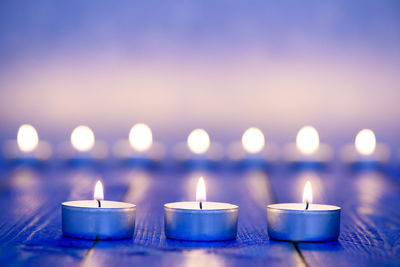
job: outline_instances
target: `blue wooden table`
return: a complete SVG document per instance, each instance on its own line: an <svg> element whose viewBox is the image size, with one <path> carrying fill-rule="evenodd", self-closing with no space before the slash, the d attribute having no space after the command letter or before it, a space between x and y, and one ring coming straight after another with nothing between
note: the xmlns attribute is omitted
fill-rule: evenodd
<svg viewBox="0 0 400 267"><path fill-rule="evenodd" d="M155 169L121 166L70 167L53 165L39 169L23 167L3 168L0 173L0 266L28 265L33 266L112 266L134 265L139 266L246 266L269 265L298 266L400 266L400 180L394 175L374 170L355 172L338 164L320 171L296 170L281 164L269 169L238 169L228 165L210 170L191 170L168 166ZM194 199L197 179L201 174L206 178L208 200L233 203L240 206L238 235L236 240L223 242L184 242L166 239L163 232L163 203ZM91 199L94 185L99 176L103 181L106 199L124 201L137 204L136 232L132 240L100 241L81 240L64 237L61 231L61 202L69 200ZM294 243L269 240L267 232L266 204L280 202L300 202L304 184L308 178L312 183L315 202L342 206L341 236L337 242L321 243Z"/></svg>

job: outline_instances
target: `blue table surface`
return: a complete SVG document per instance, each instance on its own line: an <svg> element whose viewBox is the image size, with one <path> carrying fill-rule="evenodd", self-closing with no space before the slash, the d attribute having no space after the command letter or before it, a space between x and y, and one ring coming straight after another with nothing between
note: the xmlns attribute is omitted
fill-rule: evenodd
<svg viewBox="0 0 400 267"><path fill-rule="evenodd" d="M119 165L75 167L61 166L46 166L41 169L21 166L0 169L0 262L2 266L14 266L18 265L41 266L53 265L60 266L90 265L101 266L146 265L169 266L242 266L246 265L321 266L400 266L400 180L395 173L375 170L355 171L336 163L323 170L293 169L281 163L270 168L237 168L227 165L212 169L186 169L175 166L162 166L153 169ZM197 180L201 174L206 180L208 200L233 203L240 206L238 235L236 240L221 242L187 242L165 239L163 227L163 203L194 199ZM81 240L64 237L61 231L61 201L91 199L94 185L99 176L103 181L106 199L129 202L137 204L136 232L132 239L108 241ZM266 216L266 204L282 202L300 202L304 184L308 178L312 182L315 203L334 204L342 207L341 233L339 241L324 243L298 243L274 241L268 238Z"/></svg>

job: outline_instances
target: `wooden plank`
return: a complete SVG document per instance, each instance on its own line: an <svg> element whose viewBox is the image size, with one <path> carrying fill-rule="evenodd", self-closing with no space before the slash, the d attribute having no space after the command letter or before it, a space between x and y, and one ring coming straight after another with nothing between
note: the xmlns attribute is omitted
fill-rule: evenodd
<svg viewBox="0 0 400 267"><path fill-rule="evenodd" d="M301 243L297 245L308 266L319 265L345 265L359 263L363 265L385 264L392 265L398 264L399 214L397 207L399 200L399 184L387 177L352 177L340 170L333 170L317 176L279 170L266 178L263 172L245 173L229 170L224 170L213 172L183 172L172 170L164 170L150 172L134 169L112 169L99 171L82 171L58 170L42 173L38 176L23 175L19 172L15 172L8 178L0 182L0 206L5 210L0 215L1 222L0 231L0 261L15 264L42 265L46 264L71 265L81 264L86 265L95 263L99 265L120 264L149 264L166 265L198 262L219 265L229 265L242 266L246 264L257 265L266 263L280 265L300 265L304 263L291 242L272 241L268 240L265 216L265 205L272 202L300 201L305 179L311 177L316 201L343 206L342 233L338 242L324 243ZM203 174L206 178L208 199L240 204L239 232L237 240L226 242L183 242L165 239L163 232L163 204L167 202L194 199L196 179ZM60 202L70 199L84 199L91 198L94 181L100 175L104 178L106 199L129 201L138 205L136 234L133 239L128 240L92 242L62 237L60 225Z"/></svg>
<svg viewBox="0 0 400 267"><path fill-rule="evenodd" d="M347 266L355 264L366 266L400 265L400 212L399 208L400 198L400 187L398 181L378 172L351 173L344 169L337 169L332 171L319 173L301 172L286 172L276 179L271 181L279 202L300 202L305 181L309 178L313 186L314 203L336 204L342 207L341 234L338 242L320 243L298 243L297 245L308 266Z"/></svg>
<svg viewBox="0 0 400 267"><path fill-rule="evenodd" d="M0 205L3 211L0 215L1 226L0 231L0 240L1 244L0 253L0 261L12 265L33 265L50 264L58 262L58 265L69 265L73 263L78 264L95 242L87 240L77 240L63 237L61 231L61 214L60 203L68 199L85 198L91 194L88 187L92 188L97 175L92 170L84 170L60 172L44 171L34 171L30 169L18 168L1 180Z"/></svg>

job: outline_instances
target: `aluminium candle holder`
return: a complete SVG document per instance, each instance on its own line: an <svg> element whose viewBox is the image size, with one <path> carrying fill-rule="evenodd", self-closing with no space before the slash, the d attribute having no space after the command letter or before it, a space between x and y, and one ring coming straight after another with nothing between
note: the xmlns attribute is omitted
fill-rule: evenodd
<svg viewBox="0 0 400 267"><path fill-rule="evenodd" d="M203 202L203 209L199 209L199 202L176 202L172 203L168 203L164 205L164 216L165 234L167 238L190 241L219 241L235 239L237 234L238 212L238 206L232 204L215 202Z"/></svg>
<svg viewBox="0 0 400 267"><path fill-rule="evenodd" d="M180 142L173 147L172 151L172 155L174 159L185 167L194 168L201 167L211 167L216 166L219 162L223 160L224 156L224 147L220 143L216 142L211 142L209 148L206 152L199 154L192 152L188 147L186 142Z"/></svg>
<svg viewBox="0 0 400 267"><path fill-rule="evenodd" d="M81 201L70 201L62 203L62 229L64 236L82 239L104 240L102 239L125 239L130 238L133 236L135 229L135 225L136 205L128 203L113 201L101 201L101 207L98 207L98 202L95 200L85 200Z"/></svg>
<svg viewBox="0 0 400 267"><path fill-rule="evenodd" d="M333 157L333 151L330 145L323 143L319 144L318 148L312 153L308 154L301 152L298 148L295 143L291 143L284 146L283 153L283 157L285 161L295 166L302 167L312 166L319 167L326 166L332 161Z"/></svg>
<svg viewBox="0 0 400 267"><path fill-rule="evenodd" d="M280 204L272 204L267 206L268 233L270 238L278 240L298 242L320 242L333 241L338 239L340 232L340 220L341 208L336 206L317 204L310 204L309 210L305 210L305 204L301 203L284 203Z"/></svg>
<svg viewBox="0 0 400 267"><path fill-rule="evenodd" d="M274 143L270 143L266 144L264 148L260 151L256 153L250 153L245 150L241 142L237 141L230 144L227 151L227 157L231 162L239 167L247 168L248 167L262 167L267 166L274 163L278 160L279 156L279 150L278 146Z"/></svg>
<svg viewBox="0 0 400 267"><path fill-rule="evenodd" d="M342 148L340 152L340 156L343 162L348 165L355 167L355 168L360 167L360 168L367 167L377 167L386 165L388 163L390 156L390 149L388 145L384 143L377 143L374 152L369 155L363 155L358 152L354 144L347 144Z"/></svg>
<svg viewBox="0 0 400 267"><path fill-rule="evenodd" d="M45 163L51 159L52 153L52 147L47 141L39 140L37 145L32 151L26 152L20 150L17 140L9 140L5 142L3 151L4 159L12 163L21 164L34 164L32 165L38 164Z"/></svg>
<svg viewBox="0 0 400 267"><path fill-rule="evenodd" d="M116 159L124 164L129 165L141 165L150 166L158 164L164 159L165 155L165 149L164 145L158 142L153 142L151 146L148 150L142 152L137 150L133 149L128 139L122 139L113 144L112 151L113 155Z"/></svg>
<svg viewBox="0 0 400 267"><path fill-rule="evenodd" d="M100 140L96 140L96 141L92 148L86 151L79 151L73 147L71 143L66 141L61 143L57 148L58 156L60 160L72 165L90 164L104 161L108 156L108 147L106 143Z"/></svg>

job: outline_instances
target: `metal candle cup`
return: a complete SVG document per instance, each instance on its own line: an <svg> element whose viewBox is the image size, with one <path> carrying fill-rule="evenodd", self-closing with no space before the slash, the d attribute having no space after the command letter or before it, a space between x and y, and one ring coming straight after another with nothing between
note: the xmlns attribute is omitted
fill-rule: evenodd
<svg viewBox="0 0 400 267"><path fill-rule="evenodd" d="M133 236L135 228L135 217L136 205L124 202L108 201L101 200L101 207L98 206L98 200L83 200L81 201L71 201L62 203L62 230L64 235L69 237L85 239L119 239L130 238Z"/></svg>
<svg viewBox="0 0 400 267"><path fill-rule="evenodd" d="M159 163L164 158L165 154L165 147L160 143L154 142L148 150L144 151L138 151L132 148L128 140L120 140L115 143L112 150L114 157L123 162L128 163Z"/></svg>
<svg viewBox="0 0 400 267"><path fill-rule="evenodd" d="M340 218L341 208L336 206L316 204L310 204L307 210L305 210L305 203L283 203L281 204L276 204L268 205L267 208L268 233L270 238L273 239L289 241L309 241L320 242L337 240L340 232Z"/></svg>
<svg viewBox="0 0 400 267"><path fill-rule="evenodd" d="M238 206L232 204L215 202L202 202L202 209L200 209L199 202L176 202L164 204L165 232L166 237L174 239L193 241L218 241L235 239L237 234L238 210Z"/></svg>
<svg viewBox="0 0 400 267"><path fill-rule="evenodd" d="M327 164L332 160L333 156L333 152L331 147L327 144L319 144L318 150L317 148L315 152L309 154L305 154L300 151L296 146L296 144L290 143L292 144L287 144L284 148L283 154L284 160L290 163L299 164L315 163L316 164Z"/></svg>
<svg viewBox="0 0 400 267"><path fill-rule="evenodd" d="M32 162L44 162L50 159L52 153L52 149L49 143L45 141L40 140L35 148L31 151L27 152L20 149L16 140L8 140L4 145L4 155L6 159L14 161L25 162L29 161Z"/></svg>

